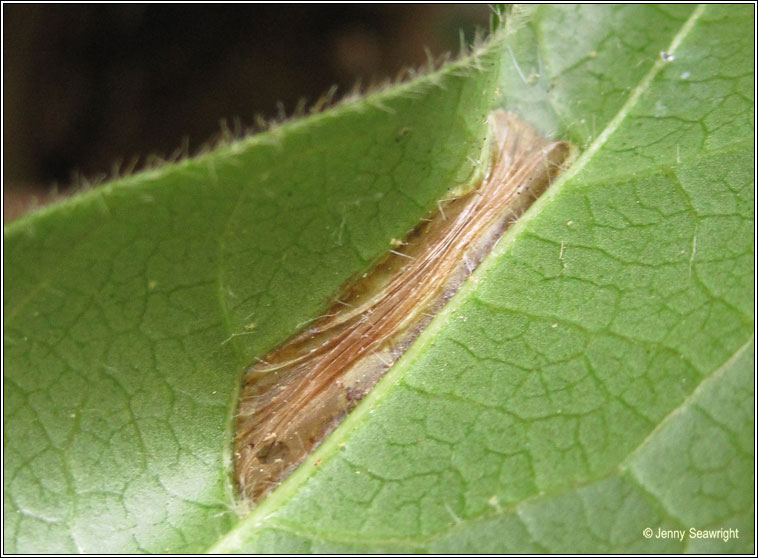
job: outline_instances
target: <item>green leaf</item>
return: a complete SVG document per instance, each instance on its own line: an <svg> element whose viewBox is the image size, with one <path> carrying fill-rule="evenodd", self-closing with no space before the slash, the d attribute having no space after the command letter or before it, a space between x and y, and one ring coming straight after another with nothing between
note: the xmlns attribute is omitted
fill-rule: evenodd
<svg viewBox="0 0 758 558"><path fill-rule="evenodd" d="M221 148L205 156L124 179L12 224L5 229L4 456L5 551L13 552L115 551L358 552L753 552L754 247L752 6L536 6L507 13L507 30L476 56L411 83ZM307 462L244 519L236 516L229 473L231 432L240 375L249 364L318 313L345 280L371 263L454 186L479 176L487 113L495 106L515 110L550 134L568 138L582 149L572 167L509 232L473 277L375 389ZM689 530L739 529L729 540L689 537ZM683 540L643 537L646 528L688 531Z"/></svg>

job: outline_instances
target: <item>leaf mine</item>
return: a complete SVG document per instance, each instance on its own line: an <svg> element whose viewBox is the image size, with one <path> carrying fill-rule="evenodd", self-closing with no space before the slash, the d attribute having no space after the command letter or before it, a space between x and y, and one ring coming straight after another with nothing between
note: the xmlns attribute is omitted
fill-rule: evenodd
<svg viewBox="0 0 758 558"><path fill-rule="evenodd" d="M547 140L514 114L496 110L490 117L493 153L490 169L479 186L439 203L435 213L423 221L402 240L392 239L392 249L372 268L347 284L326 313L253 365L244 375L234 443L234 476L242 496L257 502L310 454L376 384L385 372L395 363L487 255L508 227L544 192L569 161L572 149L568 143Z"/></svg>

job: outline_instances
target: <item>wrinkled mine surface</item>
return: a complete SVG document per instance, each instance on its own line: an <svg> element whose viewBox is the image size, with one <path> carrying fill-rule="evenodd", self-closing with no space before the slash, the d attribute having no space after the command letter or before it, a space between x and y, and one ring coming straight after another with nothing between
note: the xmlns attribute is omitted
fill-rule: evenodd
<svg viewBox="0 0 758 558"><path fill-rule="evenodd" d="M490 116L495 146L490 171L480 186L454 199L441 202L438 212L423 222L391 250L375 267L347 286L326 314L262 359L244 375L234 450L235 478L243 495L256 501L292 471L357 404L410 345L489 252L508 226L547 188L569 158L570 145L546 140L513 114L497 111Z"/></svg>

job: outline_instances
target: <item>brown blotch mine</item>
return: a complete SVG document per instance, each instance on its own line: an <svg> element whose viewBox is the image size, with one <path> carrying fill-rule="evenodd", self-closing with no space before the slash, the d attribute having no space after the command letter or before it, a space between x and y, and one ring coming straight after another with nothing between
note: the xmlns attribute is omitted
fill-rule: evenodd
<svg viewBox="0 0 758 558"><path fill-rule="evenodd" d="M347 285L328 312L305 329L282 344L245 373L234 442L234 475L242 495L256 502L289 474L345 417L412 343L490 251L506 229L543 193L570 159L571 146L564 142L553 142L539 135L533 128L512 114L497 110L490 118L494 141L491 169L479 187L440 203L437 213L420 223L402 242L394 241L392 250L371 269Z"/></svg>

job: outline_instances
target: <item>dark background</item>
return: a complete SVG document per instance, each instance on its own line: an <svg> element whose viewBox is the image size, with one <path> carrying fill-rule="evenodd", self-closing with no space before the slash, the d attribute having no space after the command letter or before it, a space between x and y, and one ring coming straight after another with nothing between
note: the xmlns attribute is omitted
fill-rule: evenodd
<svg viewBox="0 0 758 558"><path fill-rule="evenodd" d="M83 182L82 177L95 181L110 174L115 163L126 166L137 157L142 165L150 154L168 156L185 142L191 154L219 133L221 120L247 127L254 125L256 114L269 118L277 115L277 102L281 102L289 115L302 97L311 105L333 85L338 85L337 98L347 93L359 79L364 85L394 76L403 68L422 65L427 61L426 47L435 56L459 50L459 28L470 42L476 28L487 28L490 11L485 5L200 5L40 5L3 5L4 114L3 133L5 221Z"/></svg>

